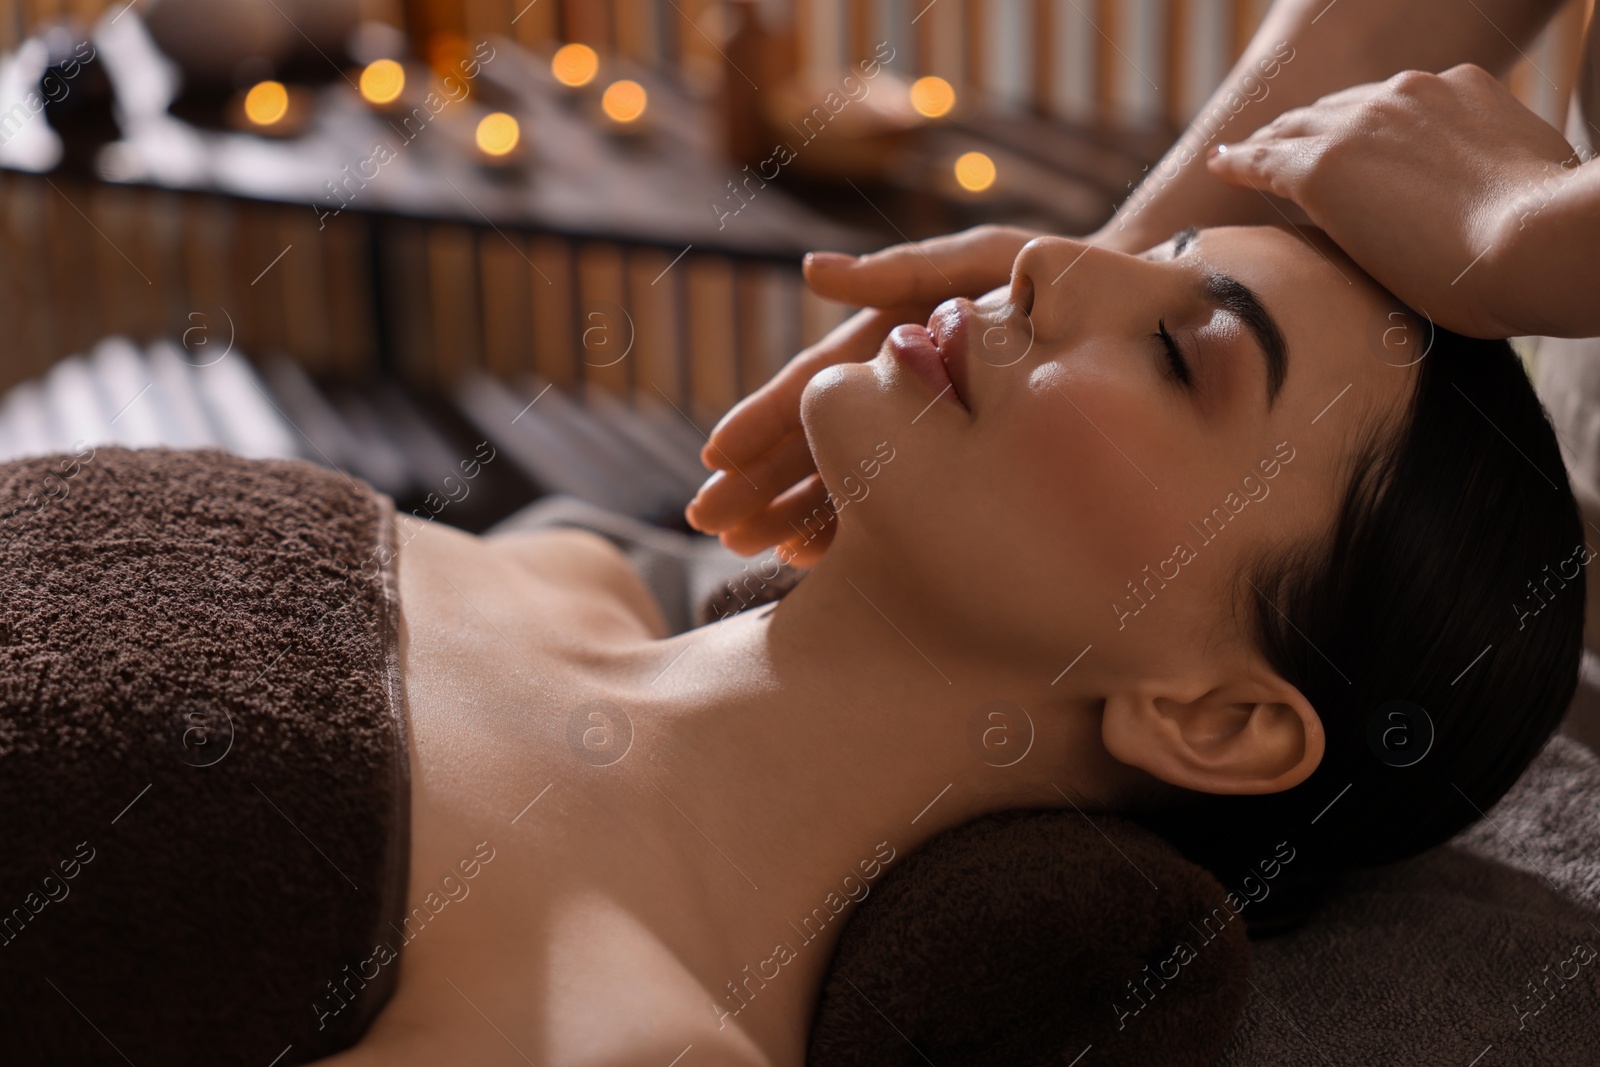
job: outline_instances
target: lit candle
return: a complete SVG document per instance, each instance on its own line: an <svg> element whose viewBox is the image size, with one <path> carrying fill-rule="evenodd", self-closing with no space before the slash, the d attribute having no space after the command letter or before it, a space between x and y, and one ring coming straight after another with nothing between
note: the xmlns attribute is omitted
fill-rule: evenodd
<svg viewBox="0 0 1600 1067"><path fill-rule="evenodd" d="M398 98L405 86L405 69L393 59L379 59L369 64L361 73L359 81L359 91L366 101L375 105L386 105Z"/></svg>
<svg viewBox="0 0 1600 1067"><path fill-rule="evenodd" d="M603 94L601 104L604 114L620 128L630 127L645 113L648 103L648 93L638 82L623 78L610 84Z"/></svg>
<svg viewBox="0 0 1600 1067"><path fill-rule="evenodd" d="M271 126L279 122L287 112L289 104L288 91L282 83L270 79L258 83L249 90L244 100L244 109L247 119L253 124L264 127Z"/></svg>
<svg viewBox="0 0 1600 1067"><path fill-rule="evenodd" d="M995 164L989 156L981 152L973 151L964 154L955 162L954 171L956 179L963 189L972 192L981 192L993 185L997 173Z"/></svg>
<svg viewBox="0 0 1600 1067"><path fill-rule="evenodd" d="M557 50L552 59L551 67L553 76L562 84L571 88L578 88L588 85L596 77L599 67L599 57L594 49L584 44L570 43Z"/></svg>
<svg viewBox="0 0 1600 1067"><path fill-rule="evenodd" d="M492 112L478 122L475 138L478 148L487 156L497 160L509 156L518 146L520 139L520 125L514 117L504 112Z"/></svg>
<svg viewBox="0 0 1600 1067"><path fill-rule="evenodd" d="M956 94L950 83L944 79L936 76L927 76L915 80L910 89L910 102L915 110L924 117L933 118L943 117L951 111L956 101Z"/></svg>

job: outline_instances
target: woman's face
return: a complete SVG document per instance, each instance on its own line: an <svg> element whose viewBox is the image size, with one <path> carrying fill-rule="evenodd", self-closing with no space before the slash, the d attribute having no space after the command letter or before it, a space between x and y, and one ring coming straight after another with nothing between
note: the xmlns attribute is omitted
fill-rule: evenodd
<svg viewBox="0 0 1600 1067"><path fill-rule="evenodd" d="M1131 667L1203 654L1209 642L1239 635L1231 598L1261 554L1329 529L1348 476L1347 462L1360 429L1402 411L1428 336L1330 242L1272 226L1200 229L1133 256L1062 238L1037 238L1018 254L1009 288L940 305L928 327L900 326L870 363L833 366L810 381L802 401L803 422L825 482L841 508L834 552L870 568L871 578L917 608L917 620L1012 663L1066 663L1090 641L1102 652L1101 666L1124 661ZM1162 329L1180 351L1187 370L1175 370Z"/></svg>

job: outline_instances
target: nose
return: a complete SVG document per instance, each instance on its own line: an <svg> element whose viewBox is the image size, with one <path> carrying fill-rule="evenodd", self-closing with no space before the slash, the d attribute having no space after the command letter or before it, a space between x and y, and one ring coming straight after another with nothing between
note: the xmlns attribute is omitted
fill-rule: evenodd
<svg viewBox="0 0 1600 1067"><path fill-rule="evenodd" d="M1069 326L1064 320L1068 310L1058 291L1065 282L1070 290L1078 280L1067 281L1073 271L1082 270L1085 277L1093 275L1098 264L1097 250L1086 242L1060 237L1039 237L1028 242L1014 259L1010 289L1010 302L1031 319L1035 341L1057 341Z"/></svg>
<svg viewBox="0 0 1600 1067"><path fill-rule="evenodd" d="M1027 242L1014 260L1009 293L1010 302L1028 316L1036 345L1058 342L1087 329L1115 329L1122 318L1131 318L1136 307L1147 306L1153 288L1164 284L1163 264L1075 239L1060 237L1040 237Z"/></svg>

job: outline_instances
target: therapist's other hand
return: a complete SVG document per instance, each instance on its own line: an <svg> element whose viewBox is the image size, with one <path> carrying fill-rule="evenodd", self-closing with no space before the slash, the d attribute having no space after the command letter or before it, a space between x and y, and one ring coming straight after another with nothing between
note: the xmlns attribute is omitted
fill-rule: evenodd
<svg viewBox="0 0 1600 1067"><path fill-rule="evenodd" d="M732 550L749 556L776 544L781 560L800 566L814 565L831 541L836 524L801 425L800 400L804 387L819 370L839 363L872 359L893 327L906 322L925 322L939 302L957 296L976 296L1007 283L1016 254L1038 232L1012 227L985 225L950 235L894 246L860 257L831 253L808 254L803 269L808 286L821 297L865 307L815 344L796 355L772 379L739 402L717 423L701 453L702 462L714 472L686 508L686 518L696 529L715 534Z"/></svg>
<svg viewBox="0 0 1600 1067"><path fill-rule="evenodd" d="M1289 110L1242 141L1212 153L1206 165L1218 178L1292 200L1366 271L1408 305L1448 329L1474 336L1501 337L1527 332L1508 285L1496 284L1496 267L1550 196L1548 189L1571 173L1577 163L1572 146L1481 67L1464 63L1439 74L1405 70L1383 82L1360 85L1324 97L1307 107Z"/></svg>

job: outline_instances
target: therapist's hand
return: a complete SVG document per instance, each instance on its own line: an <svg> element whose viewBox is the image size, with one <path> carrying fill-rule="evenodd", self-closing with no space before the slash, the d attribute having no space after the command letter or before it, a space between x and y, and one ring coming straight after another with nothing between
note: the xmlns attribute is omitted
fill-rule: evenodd
<svg viewBox="0 0 1600 1067"><path fill-rule="evenodd" d="M1245 139L1211 154L1206 165L1216 177L1292 200L1369 274L1410 306L1448 329L1475 336L1502 337L1530 331L1510 287L1497 280L1497 270L1558 185L1577 168L1573 147L1481 67L1463 64L1437 75L1407 70L1381 83L1364 84L1323 97L1310 106L1287 111Z"/></svg>
<svg viewBox="0 0 1600 1067"><path fill-rule="evenodd" d="M954 234L895 246L861 257L829 253L807 255L803 269L809 288L824 298L865 307L818 342L792 358L779 373L732 408L716 425L701 453L702 462L714 472L687 507L686 518L696 529L716 534L727 547L747 556L777 544L780 558L799 566L815 564L831 541L836 524L801 425L800 400L805 386L816 372L834 364L872 359L895 324L926 321L939 302L957 296L976 296L1008 283L1016 254L1037 232L1012 227L981 226Z"/></svg>

